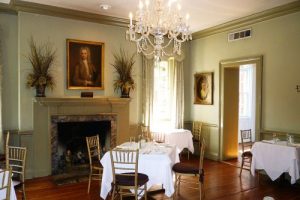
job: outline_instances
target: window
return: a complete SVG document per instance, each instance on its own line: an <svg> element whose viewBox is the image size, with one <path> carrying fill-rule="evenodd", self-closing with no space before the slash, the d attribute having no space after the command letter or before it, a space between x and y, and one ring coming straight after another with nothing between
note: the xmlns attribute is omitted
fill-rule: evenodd
<svg viewBox="0 0 300 200"><path fill-rule="evenodd" d="M153 114L154 118L153 121L154 129L168 128L171 124L171 112L172 102L171 100L172 96L171 91L172 93L171 87L172 89L171 71L171 67L173 67L173 63L174 59L170 58L169 60L165 61L159 61L155 63L154 72L154 85L153 108Z"/></svg>
<svg viewBox="0 0 300 200"><path fill-rule="evenodd" d="M240 67L240 71L239 92L239 116L242 117L247 118L251 118L251 114L252 96L252 78L253 70L252 65L243 65Z"/></svg>

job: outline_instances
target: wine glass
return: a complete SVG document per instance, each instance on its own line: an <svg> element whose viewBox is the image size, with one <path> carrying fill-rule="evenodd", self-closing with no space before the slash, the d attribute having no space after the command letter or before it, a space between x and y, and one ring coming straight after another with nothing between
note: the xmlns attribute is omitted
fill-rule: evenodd
<svg viewBox="0 0 300 200"><path fill-rule="evenodd" d="M276 143L277 143L278 140L277 135L278 134L274 133L272 134L273 142Z"/></svg>
<svg viewBox="0 0 300 200"><path fill-rule="evenodd" d="M131 137L129 138L130 142L131 147L135 142L135 137Z"/></svg>

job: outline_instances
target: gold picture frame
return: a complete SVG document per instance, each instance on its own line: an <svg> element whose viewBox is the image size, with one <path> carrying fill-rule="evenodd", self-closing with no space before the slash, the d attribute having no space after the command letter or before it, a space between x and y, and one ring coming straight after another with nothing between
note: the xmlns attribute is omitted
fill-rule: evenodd
<svg viewBox="0 0 300 200"><path fill-rule="evenodd" d="M194 76L194 104L213 105L213 72L209 72L205 73L196 73Z"/></svg>
<svg viewBox="0 0 300 200"><path fill-rule="evenodd" d="M104 90L104 43L71 39L67 39L67 89L76 90Z"/></svg>

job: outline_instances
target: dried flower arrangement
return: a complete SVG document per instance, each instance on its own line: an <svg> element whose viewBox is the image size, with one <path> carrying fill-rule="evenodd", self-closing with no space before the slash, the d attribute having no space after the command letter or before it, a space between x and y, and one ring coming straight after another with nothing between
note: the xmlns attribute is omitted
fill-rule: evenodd
<svg viewBox="0 0 300 200"><path fill-rule="evenodd" d="M135 54L129 56L127 52L126 54L124 49L120 48L119 53L114 53L113 55L115 60L113 64L112 65L115 69L118 75L118 77L114 82L114 87L115 91L119 89L121 90L121 97L128 98L129 98L129 95L130 89L135 89L135 83L132 77L133 66L135 62Z"/></svg>
<svg viewBox="0 0 300 200"><path fill-rule="evenodd" d="M51 73L51 68L53 65L56 58L56 52L53 48L51 44L49 42L39 45L37 45L34 41L32 37L29 41L30 51L30 52L27 57L32 66L32 72L28 74L27 79L27 86L30 87L35 87L37 91L36 97L40 97L45 96L45 88L48 87L53 90L55 84L54 81L53 77Z"/></svg>

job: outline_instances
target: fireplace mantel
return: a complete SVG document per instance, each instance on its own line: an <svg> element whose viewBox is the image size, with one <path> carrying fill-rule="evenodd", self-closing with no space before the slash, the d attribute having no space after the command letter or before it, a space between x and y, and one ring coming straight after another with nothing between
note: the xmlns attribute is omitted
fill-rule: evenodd
<svg viewBox="0 0 300 200"><path fill-rule="evenodd" d="M90 98L70 97L35 97L34 101L37 102L42 105L49 106L57 106L82 104L91 105L95 104L102 105L108 104L113 105L125 105L129 103L130 102L130 98L126 98L106 97L100 97Z"/></svg>
<svg viewBox="0 0 300 200"><path fill-rule="evenodd" d="M51 140L51 117L55 115L97 115L107 113L116 115L117 128L116 145L125 142L129 137L129 108L130 98L102 97L89 98L71 97L37 97L33 99L33 106L34 110L33 115L33 144L33 156L32 160L33 170L33 177L47 176L51 174L51 146L50 148Z"/></svg>

